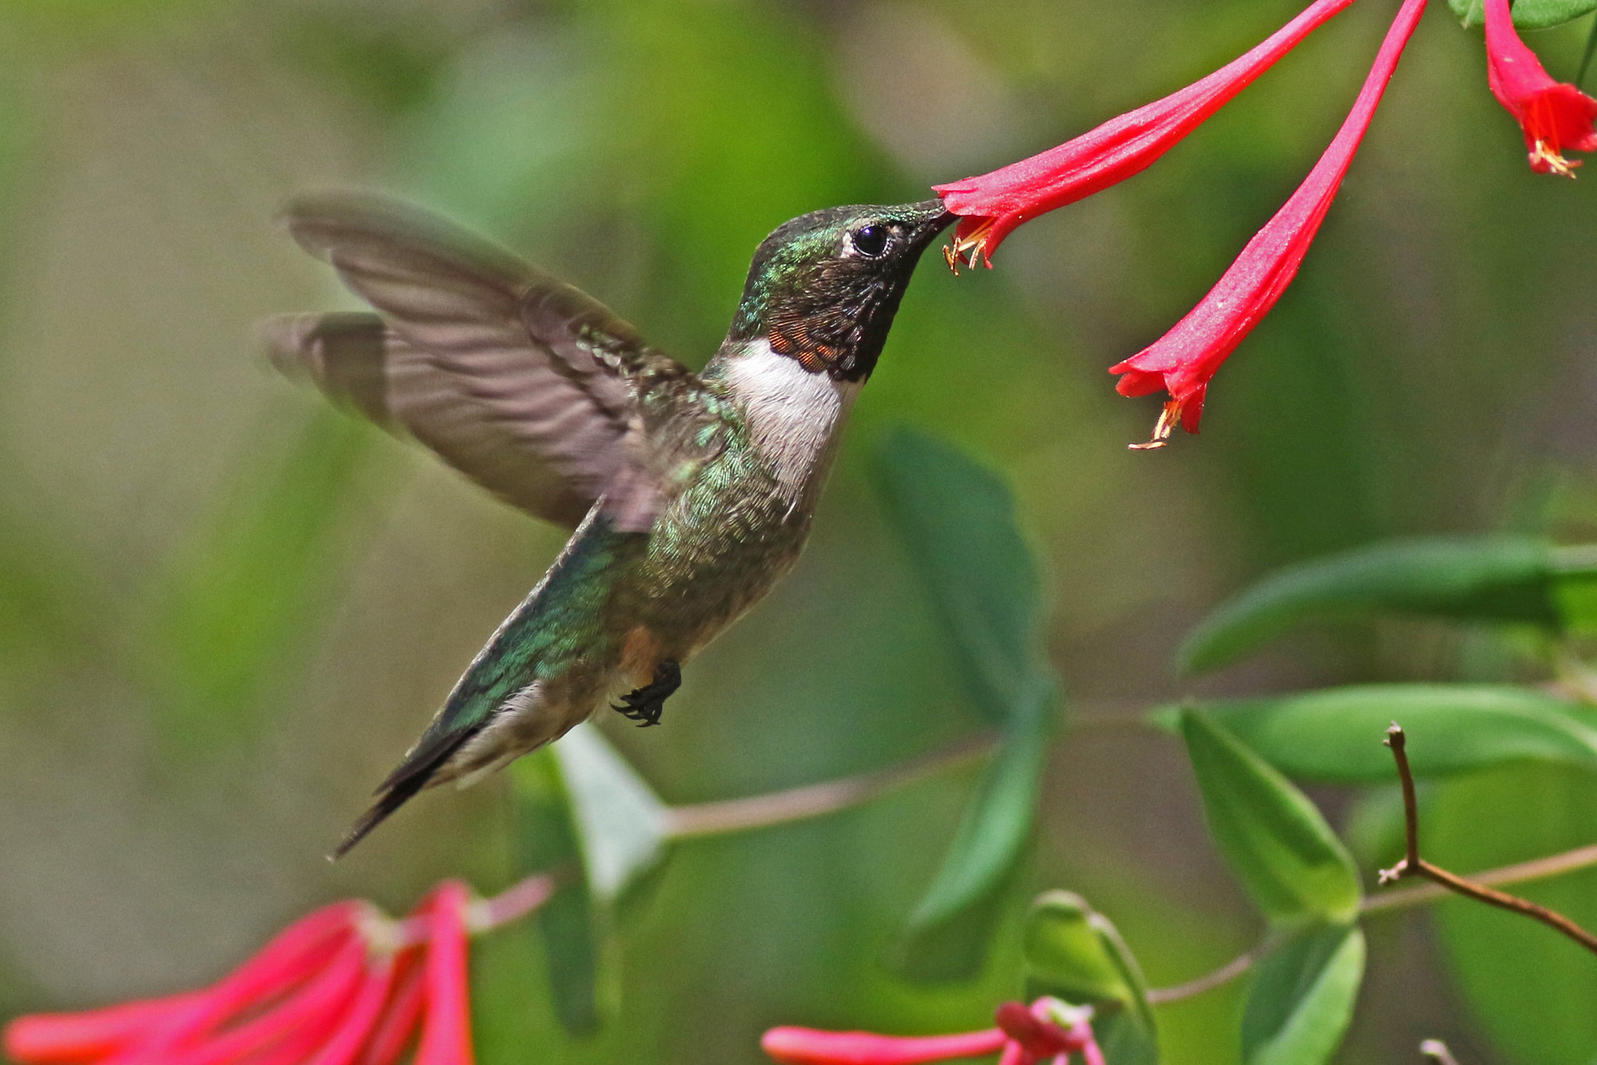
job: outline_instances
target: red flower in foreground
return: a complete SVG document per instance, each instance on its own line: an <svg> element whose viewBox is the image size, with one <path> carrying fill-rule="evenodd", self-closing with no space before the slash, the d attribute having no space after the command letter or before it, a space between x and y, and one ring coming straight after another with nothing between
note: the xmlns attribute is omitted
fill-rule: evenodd
<svg viewBox="0 0 1597 1065"><path fill-rule="evenodd" d="M1279 211L1254 236L1209 293L1168 332L1144 350L1110 368L1110 372L1123 375L1116 387L1122 395L1135 396L1165 390L1172 397L1165 405L1149 442L1135 447L1161 447L1177 423L1190 432L1197 432L1208 384L1218 368L1276 302L1294 276L1343 179L1397 63L1424 10L1426 0L1405 0L1377 55L1376 60L1349 115L1310 174Z"/></svg>
<svg viewBox="0 0 1597 1065"><path fill-rule="evenodd" d="M1532 169L1539 173L1553 173L1570 177L1580 162L1568 160L1562 153L1567 150L1587 152L1597 151L1597 101L1571 84L1555 82L1514 30L1508 0L1485 0L1485 34L1489 88L1502 105L1513 115L1522 128Z"/></svg>
<svg viewBox="0 0 1597 1065"><path fill-rule="evenodd" d="M1071 1055L1079 1052L1085 1065L1105 1065L1088 1023L1090 1011L1073 1008L1054 998L1040 998L1029 1007L1015 1001L1002 1004L995 1013L995 1028L940 1036L902 1037L865 1032L841 1032L793 1027L776 1027L766 1032L761 1043L766 1054L783 1065L914 1065L1000 1053L999 1065L1030 1065L1048 1058L1065 1065Z"/></svg>
<svg viewBox="0 0 1597 1065"><path fill-rule="evenodd" d="M983 175L933 187L950 212L962 216L945 256L954 270L962 259L973 267L979 257L991 267L990 255L1013 229L1030 218L1083 198L1144 170L1327 20L1347 7L1354 0L1316 0L1296 18L1253 49L1204 78L1168 96L1113 119L1053 149Z"/></svg>
<svg viewBox="0 0 1597 1065"><path fill-rule="evenodd" d="M254 957L210 988L77 1013L26 1015L6 1025L3 1036L4 1055L24 1065L229 1065L236 1062L251 1065L391 1065L415 1042L415 1065L468 1065L472 1062L466 971L468 919L473 930L496 926L538 907L554 889L548 877L527 880L489 902L470 905L464 884L446 881L401 922L387 919L368 903L351 901L325 906L288 927Z"/></svg>

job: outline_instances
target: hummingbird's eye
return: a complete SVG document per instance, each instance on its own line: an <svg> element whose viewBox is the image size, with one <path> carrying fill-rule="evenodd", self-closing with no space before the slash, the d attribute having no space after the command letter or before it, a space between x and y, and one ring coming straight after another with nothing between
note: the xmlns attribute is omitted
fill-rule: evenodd
<svg viewBox="0 0 1597 1065"><path fill-rule="evenodd" d="M853 231L849 238L854 250L864 257L873 258L881 256L886 250L890 235L887 227L875 224L868 224Z"/></svg>

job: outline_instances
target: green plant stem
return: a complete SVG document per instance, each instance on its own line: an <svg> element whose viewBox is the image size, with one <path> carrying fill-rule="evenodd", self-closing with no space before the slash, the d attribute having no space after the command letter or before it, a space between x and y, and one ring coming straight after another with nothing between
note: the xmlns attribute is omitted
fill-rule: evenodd
<svg viewBox="0 0 1597 1065"><path fill-rule="evenodd" d="M992 735L963 740L944 749L881 770L770 793L734 799L669 807L665 814L665 836L675 839L715 836L763 828L813 818L870 802L887 792L978 761L990 755L997 741Z"/></svg>

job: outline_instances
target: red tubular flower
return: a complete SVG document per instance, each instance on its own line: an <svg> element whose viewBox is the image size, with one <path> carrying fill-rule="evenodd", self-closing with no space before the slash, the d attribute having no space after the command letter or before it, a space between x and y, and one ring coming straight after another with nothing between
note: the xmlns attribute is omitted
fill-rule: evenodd
<svg viewBox="0 0 1597 1065"><path fill-rule="evenodd" d="M469 1065L473 1061L468 1006L466 911L468 896L466 887L458 882L447 882L435 891L428 913L433 939L426 963L425 980L428 1003L416 1060L416 1065Z"/></svg>
<svg viewBox="0 0 1597 1065"><path fill-rule="evenodd" d="M940 1036L898 1037L858 1031L840 1032L794 1027L779 1027L768 1030L762 1039L762 1048L772 1059L785 1065L915 1065L952 1059L982 1056L1000 1051L1008 1039L999 1028Z"/></svg>
<svg viewBox="0 0 1597 1065"><path fill-rule="evenodd" d="M1012 230L1026 220L1085 197L1144 170L1319 26L1348 6L1354 0L1316 0L1292 21L1247 53L1204 78L1168 96L1113 119L1053 149L983 175L933 187L949 211L960 216L952 243L944 252L952 270L963 260L973 267L979 256L990 268L992 253Z"/></svg>
<svg viewBox="0 0 1597 1065"><path fill-rule="evenodd" d="M1062 1060L1079 1051L1087 1065L1105 1065L1085 1018L1056 999L1042 998L1029 1007L1017 1002L1004 1003L996 1011L996 1028L939 1036L902 1037L855 1031L841 1032L784 1026L766 1031L761 1047L770 1058L784 1065L925 1065L932 1062L984 1056L999 1052L999 1065L1032 1065L1046 1058ZM1058 1022L1061 1015L1071 1018L1066 1026Z"/></svg>
<svg viewBox="0 0 1597 1065"><path fill-rule="evenodd" d="M541 905L555 890L551 877L534 877L483 903L472 905L465 885L446 881L403 921L389 921L363 902L342 902L320 909L285 929L256 956L211 987L177 995L71 1014L41 1014L18 1018L5 1026L0 1045L6 1057L25 1065L391 1065L415 1042L415 1065L472 1065L467 968L467 934L515 920Z"/></svg>
<svg viewBox="0 0 1597 1065"><path fill-rule="evenodd" d="M1513 25L1508 0L1485 0L1485 33L1489 89L1522 127L1531 168L1538 173L1553 173L1572 178L1579 161L1568 160L1562 152L1569 150L1588 152L1597 151L1597 101L1572 84L1555 82L1532 51L1522 42Z"/></svg>
<svg viewBox="0 0 1597 1065"><path fill-rule="evenodd" d="M1146 349L1110 368L1111 373L1122 374L1116 391L1131 397L1164 390L1170 394L1149 442L1135 447L1161 447L1177 423L1191 433L1198 429L1208 383L1221 364L1274 305L1295 274L1336 193L1407 42L1425 8L1426 0L1405 0L1348 117L1310 174L1284 205L1251 240L1213 288L1179 323Z"/></svg>

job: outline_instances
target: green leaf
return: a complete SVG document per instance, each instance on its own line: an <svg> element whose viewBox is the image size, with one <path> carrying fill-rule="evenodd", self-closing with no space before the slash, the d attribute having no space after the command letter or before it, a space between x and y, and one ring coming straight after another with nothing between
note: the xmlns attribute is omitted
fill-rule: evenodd
<svg viewBox="0 0 1597 1065"><path fill-rule="evenodd" d="M1502 1058L1520 1062L1591 1062L1597 1043L1597 967L1591 954L1563 936L1526 918L1466 899L1448 899L1434 907L1434 918L1448 971L1480 1030L1500 1049ZM1444 782L1429 791L1421 811L1421 847L1425 858L1463 875L1570 850L1597 841L1597 811L1590 774L1556 767L1499 770ZM1506 889L1554 909L1589 929L1597 927L1597 867L1515 886Z"/></svg>
<svg viewBox="0 0 1597 1065"><path fill-rule="evenodd" d="M1154 1016L1146 1000L1146 985L1139 966L1113 924L1074 893L1053 890L1036 898L1027 916L1023 932L1027 1000L1048 994L1070 1003L1095 1006L1094 1032L1111 1065L1151 1065L1158 1060Z"/></svg>
<svg viewBox="0 0 1597 1065"><path fill-rule="evenodd" d="M1382 613L1416 614L1479 622L1528 622L1556 629L1564 625L1556 590L1558 579L1553 552L1542 540L1493 536L1489 538L1408 540L1387 542L1288 567L1269 576L1215 610L1194 629L1176 653L1181 669L1200 672L1228 663L1292 625L1309 619L1354 617Z"/></svg>
<svg viewBox="0 0 1597 1065"><path fill-rule="evenodd" d="M1256 968L1242 1022L1242 1048L1245 1065L1317 1065L1328 1060L1337 1049L1350 1022L1365 963L1365 940L1356 924L1311 927L1294 934L1289 941L1265 958Z"/></svg>
<svg viewBox="0 0 1597 1065"><path fill-rule="evenodd" d="M1585 722L1584 711L1561 699L1535 690L1503 685L1409 684L1353 686L1204 704L1202 710L1270 764L1288 775L1341 783L1390 783L1396 779L1391 753L1380 743L1388 724L1397 720L1411 737L1410 762L1416 776L1431 777L1526 761L1555 762L1597 771L1597 731ZM1153 721L1171 729L1177 726L1182 709L1168 706L1152 712Z"/></svg>
<svg viewBox="0 0 1597 1065"><path fill-rule="evenodd" d="M976 703L995 720L1006 721L1027 705L1039 677L1052 674L1041 653L1039 575L1031 553L1015 523L1012 496L1002 479L944 442L910 429L900 428L890 433L875 454L875 465L887 507L917 571L931 593L937 614L951 635Z"/></svg>
<svg viewBox="0 0 1597 1065"><path fill-rule="evenodd" d="M891 433L875 454L876 470L890 514L961 660L962 672L978 705L1004 728L999 749L986 770L933 883L909 919L896 951L903 970L926 979L969 976L979 966L997 910L995 900L1023 851L1033 823L1047 749L1060 700L1057 680L1042 650L1038 567L1015 523L1013 500L1003 480L949 445L921 433L901 428Z"/></svg>
<svg viewBox="0 0 1597 1065"><path fill-rule="evenodd" d="M1533 29L1554 26L1572 20L1597 9L1597 0L1513 0L1511 10L1514 24L1521 29ZM1484 20L1484 0L1449 0L1449 5L1465 26L1481 25Z"/></svg>
<svg viewBox="0 0 1597 1065"><path fill-rule="evenodd" d="M544 938L546 967L556 1015L565 1029L581 1035L596 1030L601 1022L599 986L602 933L585 877L581 882L556 892L536 913L537 928ZM582 852L576 823L559 764L551 747L519 760L512 768L517 818L517 867L524 876L539 872L566 873L581 877Z"/></svg>
<svg viewBox="0 0 1597 1065"><path fill-rule="evenodd" d="M952 979L972 975L981 963L998 910L993 905L1023 853L1033 825L1058 695L1052 685L1040 685L1025 716L1005 731L997 752L986 768L935 878L908 920L896 949L897 963L907 973L925 979Z"/></svg>
<svg viewBox="0 0 1597 1065"><path fill-rule="evenodd" d="M667 808L592 724L583 723L570 730L552 749L559 764L577 827L585 870L595 898L610 904L663 859L667 834Z"/></svg>
<svg viewBox="0 0 1597 1065"><path fill-rule="evenodd" d="M557 1014L563 1026L575 1033L593 1032L610 1010L600 1008L617 994L613 980L604 980L601 962L608 937L605 932L613 905L665 856L665 806L592 724L584 723L569 731L559 742L518 761L513 769L520 822L521 868L526 872L581 873L580 889L559 890L538 912Z"/></svg>
<svg viewBox="0 0 1597 1065"><path fill-rule="evenodd" d="M1183 711L1180 724L1202 796L1206 823L1221 853L1251 898L1275 925L1351 920L1361 900L1358 873L1345 849L1309 799L1250 749L1198 711Z"/></svg>

